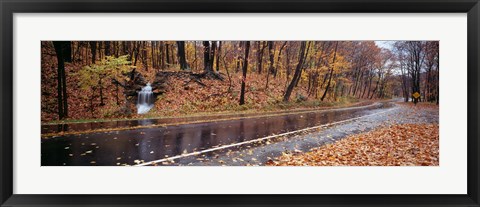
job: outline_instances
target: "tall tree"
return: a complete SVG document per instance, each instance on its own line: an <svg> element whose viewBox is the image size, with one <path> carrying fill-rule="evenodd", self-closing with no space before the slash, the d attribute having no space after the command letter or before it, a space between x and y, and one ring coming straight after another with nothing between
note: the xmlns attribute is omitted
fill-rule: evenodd
<svg viewBox="0 0 480 207"><path fill-rule="evenodd" d="M172 60L171 62L169 53L170 49L170 45L168 43L168 41L165 45L165 51L166 51L165 55L166 59L165 58L166 62L167 67L168 67L172 64Z"/></svg>
<svg viewBox="0 0 480 207"><path fill-rule="evenodd" d="M106 41L104 42L105 48L105 56L110 56L111 54L111 48L110 41Z"/></svg>
<svg viewBox="0 0 480 207"><path fill-rule="evenodd" d="M274 48L275 46L274 41L268 41L268 45L269 61L269 72L270 74L274 74L275 71L274 66L274 59L275 53Z"/></svg>
<svg viewBox="0 0 480 207"><path fill-rule="evenodd" d="M435 75L436 77L435 69L438 57L438 42L436 41L430 41L432 42L427 42L425 46L426 48L426 53L425 64L426 68L425 89L425 97L427 101L432 102L436 101L436 95L437 97L436 91L437 87L436 89Z"/></svg>
<svg viewBox="0 0 480 207"><path fill-rule="evenodd" d="M129 54L128 45L127 45L127 41L122 41L122 55L126 55ZM129 60L131 60L131 56L130 55ZM128 41L129 45L130 43L130 41Z"/></svg>
<svg viewBox="0 0 480 207"><path fill-rule="evenodd" d="M185 53L185 42L183 41L177 41L177 45L178 49L177 50L180 64L180 68L181 70L185 70L189 68L188 67L186 60Z"/></svg>
<svg viewBox="0 0 480 207"><path fill-rule="evenodd" d="M194 58L194 59L192 63L193 63L193 69L196 70L197 68L197 42L195 41L193 41Z"/></svg>
<svg viewBox="0 0 480 207"><path fill-rule="evenodd" d="M303 66L303 63L305 55L306 45L306 41L302 41L301 44L298 57L298 61L293 78L292 79L286 90L283 100L284 102L288 102L294 87L298 82L299 78L300 79Z"/></svg>
<svg viewBox="0 0 480 207"><path fill-rule="evenodd" d="M156 58L156 41L151 41L151 54L152 68L156 68L157 67Z"/></svg>
<svg viewBox="0 0 480 207"><path fill-rule="evenodd" d="M92 56L92 64L95 64L96 58L97 42L95 41L91 41L89 42Z"/></svg>
<svg viewBox="0 0 480 207"><path fill-rule="evenodd" d="M165 50L165 46L166 48L164 41L160 41L159 50L160 67L161 69L165 69L166 68L165 57L166 57L165 52L166 52ZM168 62L167 63L168 65Z"/></svg>
<svg viewBox="0 0 480 207"><path fill-rule="evenodd" d="M65 67L64 62L65 64L65 53L64 55L65 48L69 48L70 42L64 41L53 41L53 43L55 50L57 58L57 97L58 115L59 119L63 119L67 117L68 117L68 107L66 83Z"/></svg>
<svg viewBox="0 0 480 207"><path fill-rule="evenodd" d="M266 73L267 75L266 85L265 88L268 89L269 79L271 73L273 75L275 73L274 64L274 57L275 53L274 48L274 42L272 41L268 41L267 44L268 44L269 62L269 71Z"/></svg>
<svg viewBox="0 0 480 207"><path fill-rule="evenodd" d="M239 103L241 105L245 104L245 85L247 72L248 66L248 61L250 45L250 41L246 41L245 44L245 54L242 71L243 72L242 75L243 75L242 78L241 91Z"/></svg>
<svg viewBox="0 0 480 207"><path fill-rule="evenodd" d="M147 45L147 41L142 41L141 54L142 63L146 71L148 72L148 58Z"/></svg>
<svg viewBox="0 0 480 207"><path fill-rule="evenodd" d="M420 74L424 59L425 55L424 50L424 43L420 41L408 41L406 47L409 56L408 69L411 79L412 83L411 87L412 89L412 93L421 92L420 87ZM414 104L421 100L421 96L417 98L412 96Z"/></svg>
<svg viewBox="0 0 480 207"><path fill-rule="evenodd" d="M402 53L400 56L400 67L402 83L402 89L404 97L404 101L407 102L409 101L409 96L408 81L408 76L407 69L404 63L404 57Z"/></svg>
<svg viewBox="0 0 480 207"><path fill-rule="evenodd" d="M63 53L64 61L67 62L72 62L72 42L70 41L66 41L63 45Z"/></svg>
<svg viewBox="0 0 480 207"><path fill-rule="evenodd" d="M237 69L234 71L238 73L240 69L241 59L241 55L236 53L235 64L236 62L236 68ZM238 43L238 48L242 48L242 46L244 42L240 41Z"/></svg>
<svg viewBox="0 0 480 207"><path fill-rule="evenodd" d="M210 41L203 41L204 51L204 68L205 72L212 72L213 70L213 66L210 64L212 63L211 58L211 50Z"/></svg>
<svg viewBox="0 0 480 207"><path fill-rule="evenodd" d="M263 56L264 50L266 47L266 42L264 41L257 41L257 70L260 75L262 72Z"/></svg>
<svg viewBox="0 0 480 207"><path fill-rule="evenodd" d="M210 65L212 69L211 71L213 71L214 67L215 60L216 56L215 54L216 54L217 45L217 41L211 41L211 49L210 58L210 62L209 66Z"/></svg>
<svg viewBox="0 0 480 207"><path fill-rule="evenodd" d="M334 52L333 60L332 65L330 69L329 75L329 79L325 90L321 98L321 101L323 101L330 87L331 81L333 76L333 72L335 68L335 64L336 58L337 53L338 41L336 41Z"/></svg>
<svg viewBox="0 0 480 207"><path fill-rule="evenodd" d="M218 73L219 69L219 63L221 51L222 45L222 41L218 41L219 43L217 51L216 64L216 70Z"/></svg>
<svg viewBox="0 0 480 207"><path fill-rule="evenodd" d="M119 43L118 41L114 41L113 44L113 53L115 56L116 57L120 56L119 55Z"/></svg>
<svg viewBox="0 0 480 207"><path fill-rule="evenodd" d="M98 57L99 55L99 59L100 61L103 57L102 58L103 53L102 52L102 48L104 47L103 45L103 41L98 41L97 51Z"/></svg>
<svg viewBox="0 0 480 207"><path fill-rule="evenodd" d="M132 65L136 66L138 58L140 52L140 48L142 48L142 42L140 41L135 41L134 48L134 58L135 56L134 64Z"/></svg>
<svg viewBox="0 0 480 207"><path fill-rule="evenodd" d="M285 41L282 45L279 50L279 52L275 66L274 78L275 77L277 76L278 68L279 66L278 65L280 61L280 56L281 58L283 48L285 47L288 41Z"/></svg>

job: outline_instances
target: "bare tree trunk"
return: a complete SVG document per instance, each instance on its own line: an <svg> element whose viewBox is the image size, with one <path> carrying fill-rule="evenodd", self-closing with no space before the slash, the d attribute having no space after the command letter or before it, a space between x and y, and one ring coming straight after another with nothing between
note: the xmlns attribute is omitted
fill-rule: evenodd
<svg viewBox="0 0 480 207"><path fill-rule="evenodd" d="M142 43L141 52L142 50L141 56L142 62L144 66L146 71L148 71L149 66L148 65L148 60L147 45L147 41L143 41Z"/></svg>
<svg viewBox="0 0 480 207"><path fill-rule="evenodd" d="M338 44L338 40L335 45L334 55L331 70L330 68L330 73L328 82L325 90L324 93L321 98L321 101L323 101L329 89L331 82L331 80L332 78L335 65L334 65L336 60L336 56Z"/></svg>
<svg viewBox="0 0 480 207"><path fill-rule="evenodd" d="M260 75L262 72L263 55L265 47L266 47L265 43L264 41L262 47L261 45L262 41L258 41L257 44L257 70Z"/></svg>
<svg viewBox="0 0 480 207"><path fill-rule="evenodd" d="M128 55L129 54L128 50L127 43L126 41L122 41L122 51L123 51L122 55ZM131 57L129 57L129 60L131 60Z"/></svg>
<svg viewBox="0 0 480 207"><path fill-rule="evenodd" d="M240 55L236 55L236 68L235 72L238 73L240 68L240 63L241 59ZM239 48L242 48L242 41L239 41Z"/></svg>
<svg viewBox="0 0 480 207"><path fill-rule="evenodd" d="M166 66L165 61L165 45L163 41L161 41L160 44L160 54L159 52L160 58L159 56L160 60L160 67L161 69L165 69Z"/></svg>
<svg viewBox="0 0 480 207"><path fill-rule="evenodd" d="M62 70L64 70L64 65L62 49L62 44L58 42L54 42L54 44L57 54L57 100L58 106L57 104L58 112L58 116L60 120L64 118L63 102L63 98L62 87L63 87L62 80L63 82L62 75Z"/></svg>
<svg viewBox="0 0 480 207"><path fill-rule="evenodd" d="M278 70L278 65L280 61L280 59L282 52L283 48L286 46L287 42L286 40L282 45L279 51L279 55L278 55L275 67L274 78L276 78Z"/></svg>
<svg viewBox="0 0 480 207"><path fill-rule="evenodd" d="M302 41L301 43L298 61L294 75L292 79L292 80L288 86L283 99L284 102L288 102L294 87L298 81L299 77L300 78L303 65L304 58L305 54L306 45L306 41Z"/></svg>
<svg viewBox="0 0 480 207"><path fill-rule="evenodd" d="M215 61L214 61L216 54L215 56L216 48L216 41L211 41L210 59L208 60L210 60L210 64L209 64L211 68L211 71L209 72L213 72L214 66Z"/></svg>
<svg viewBox="0 0 480 207"><path fill-rule="evenodd" d="M171 64L169 52L169 48L170 48L168 43L165 44L165 48L166 54L165 52L166 60L166 66L169 67L170 67Z"/></svg>
<svg viewBox="0 0 480 207"><path fill-rule="evenodd" d="M185 52L185 42L183 41L177 41L179 61L180 61L180 68L181 70L185 70L188 69L188 65L186 61Z"/></svg>
<svg viewBox="0 0 480 207"><path fill-rule="evenodd" d="M247 72L248 66L248 60L250 44L250 41L247 41L245 44L245 55L243 67L242 72L243 72L241 88L241 91L239 103L241 105L245 104L245 85Z"/></svg>
<svg viewBox="0 0 480 207"><path fill-rule="evenodd" d="M193 41L194 47L194 56L193 65L195 71L197 68L197 45L196 41Z"/></svg>
<svg viewBox="0 0 480 207"><path fill-rule="evenodd" d="M268 87L270 74L274 75L273 74L275 73L274 64L274 54L275 56L274 47L274 42L272 41L268 41L268 45L269 57L269 71L265 74L267 74L266 86L265 87L267 91Z"/></svg>
<svg viewBox="0 0 480 207"><path fill-rule="evenodd" d="M114 51L115 57L117 57L118 59L119 55L119 51L120 49L119 42L117 41L112 42L114 43Z"/></svg>
<svg viewBox="0 0 480 207"><path fill-rule="evenodd" d="M222 45L222 41L219 41L219 44L217 52L216 63L216 69L218 73L219 70L219 62L221 49Z"/></svg>
<svg viewBox="0 0 480 207"><path fill-rule="evenodd" d="M205 72L209 72L213 71L213 69L211 65L210 65L212 61L210 59L211 55L210 42L208 41L203 41L204 51L204 68Z"/></svg>
<svg viewBox="0 0 480 207"><path fill-rule="evenodd" d="M157 68L155 52L156 52L156 43L155 41L151 41L151 54L152 68L155 68L153 69Z"/></svg>
<svg viewBox="0 0 480 207"><path fill-rule="evenodd" d="M96 58L96 54L97 42L95 41L91 41L89 42L92 56L92 64L95 64Z"/></svg>
<svg viewBox="0 0 480 207"><path fill-rule="evenodd" d="M103 41L99 41L98 44L97 50L99 51L97 53L99 57L99 60L102 60L103 56L102 55Z"/></svg>
<svg viewBox="0 0 480 207"><path fill-rule="evenodd" d="M111 46L110 41L106 41L104 42L105 46L105 56L110 56L111 54Z"/></svg>
<svg viewBox="0 0 480 207"><path fill-rule="evenodd" d="M138 43L137 41L134 48L135 54L134 66L136 66L138 58L139 52L139 51L142 46L141 42L139 41Z"/></svg>

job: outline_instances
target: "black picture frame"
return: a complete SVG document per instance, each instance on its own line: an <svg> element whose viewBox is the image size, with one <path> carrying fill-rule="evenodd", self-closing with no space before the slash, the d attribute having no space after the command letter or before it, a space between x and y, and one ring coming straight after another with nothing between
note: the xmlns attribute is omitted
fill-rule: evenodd
<svg viewBox="0 0 480 207"><path fill-rule="evenodd" d="M0 200L1 206L137 206L370 206L374 205L411 206L480 206L479 195L479 129L478 125L479 117L479 83L480 79L479 66L479 21L480 5L478 0L410 0L406 1L392 0L339 0L335 1L327 0L232 0L228 1L214 0L89 0L82 1L51 0L0 0L1 14L1 46L0 55L1 69L0 112L1 116L0 133L1 137L0 144L1 187L0 194ZM315 13L319 12L338 13L468 13L468 114L468 185L467 194L463 195L306 195L84 195L27 195L13 194L13 122L15 118L13 114L14 103L13 96L13 13L114 13L116 12L137 13L185 13L190 12L199 13L210 12L255 13L259 12L274 13L286 12L291 13Z"/></svg>

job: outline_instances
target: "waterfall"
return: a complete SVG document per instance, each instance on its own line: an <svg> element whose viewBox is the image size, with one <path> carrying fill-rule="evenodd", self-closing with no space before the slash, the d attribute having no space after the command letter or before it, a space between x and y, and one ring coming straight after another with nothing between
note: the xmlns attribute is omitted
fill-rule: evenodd
<svg viewBox="0 0 480 207"><path fill-rule="evenodd" d="M142 90L138 92L137 111L138 114L144 114L148 112L154 105L154 98L151 85L149 84L151 83L146 83L148 84L144 87L142 87Z"/></svg>

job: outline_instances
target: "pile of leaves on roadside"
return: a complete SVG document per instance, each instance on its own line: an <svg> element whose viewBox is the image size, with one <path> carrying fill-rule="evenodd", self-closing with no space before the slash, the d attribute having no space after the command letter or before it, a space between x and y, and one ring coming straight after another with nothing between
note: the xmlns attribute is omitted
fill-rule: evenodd
<svg viewBox="0 0 480 207"><path fill-rule="evenodd" d="M309 152L303 153L285 153L274 160L270 160L266 164L272 166L439 166L439 124L398 124L364 133L350 136L337 142L313 149Z"/></svg>

